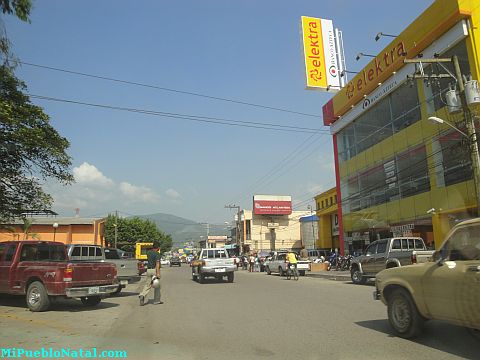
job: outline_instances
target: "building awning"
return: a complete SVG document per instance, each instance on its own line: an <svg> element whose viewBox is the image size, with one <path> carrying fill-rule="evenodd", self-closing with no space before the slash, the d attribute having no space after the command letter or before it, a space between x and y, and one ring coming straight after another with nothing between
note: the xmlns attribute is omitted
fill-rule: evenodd
<svg viewBox="0 0 480 360"><path fill-rule="evenodd" d="M315 215L310 215L308 216L304 216L299 218L300 222L308 222L319 221L319 218Z"/></svg>

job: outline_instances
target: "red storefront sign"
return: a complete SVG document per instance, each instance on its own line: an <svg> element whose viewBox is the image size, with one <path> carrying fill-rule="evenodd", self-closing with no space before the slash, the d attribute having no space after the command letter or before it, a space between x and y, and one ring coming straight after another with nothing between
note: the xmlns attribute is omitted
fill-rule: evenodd
<svg viewBox="0 0 480 360"><path fill-rule="evenodd" d="M290 215L292 212L292 201L286 201L264 200L254 200L254 206L253 213L256 215Z"/></svg>

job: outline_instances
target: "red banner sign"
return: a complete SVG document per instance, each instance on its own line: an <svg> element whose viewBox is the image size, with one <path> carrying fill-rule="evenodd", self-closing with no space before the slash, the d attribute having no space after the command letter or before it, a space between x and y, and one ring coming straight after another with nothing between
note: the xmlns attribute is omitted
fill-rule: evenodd
<svg viewBox="0 0 480 360"><path fill-rule="evenodd" d="M261 200L254 200L254 209L253 211L255 215L290 215L292 212L292 201L283 201Z"/></svg>

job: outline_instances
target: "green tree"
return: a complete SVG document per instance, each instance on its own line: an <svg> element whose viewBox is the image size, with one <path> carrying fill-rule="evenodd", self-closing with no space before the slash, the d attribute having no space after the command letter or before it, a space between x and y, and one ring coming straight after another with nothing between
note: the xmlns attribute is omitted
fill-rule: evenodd
<svg viewBox="0 0 480 360"><path fill-rule="evenodd" d="M32 6L32 0L0 0L0 9L4 15L5 14L13 15L21 20L27 22L31 22L29 17ZM0 52L5 56L4 64L9 64L10 50L10 43L5 34L4 36L0 36Z"/></svg>
<svg viewBox="0 0 480 360"><path fill-rule="evenodd" d="M154 240L159 240L161 245L161 251L165 252L170 250L172 246L172 240L171 235L166 234L157 228L156 224L150 220L137 217L129 218L125 218L117 217L113 215L109 215L106 222L104 235L107 246L114 246L115 242L115 224L117 229L117 247L125 251L135 251L135 243L140 242L151 242Z"/></svg>
<svg viewBox="0 0 480 360"><path fill-rule="evenodd" d="M17 16L20 20L30 22L29 17L32 6L32 0L0 0L0 8L4 14L13 14Z"/></svg>
<svg viewBox="0 0 480 360"><path fill-rule="evenodd" d="M39 237L37 233L34 233L30 232L32 226L34 222L34 220L33 219L29 219L25 217L23 217L23 223L21 226L21 228L23 232L23 240L34 239L38 239Z"/></svg>
<svg viewBox="0 0 480 360"><path fill-rule="evenodd" d="M4 61L0 68L0 222L6 222L21 215L24 210L42 210L49 209L52 204L52 197L43 191L42 183L48 179L54 179L65 185L73 182L73 177L70 172L71 158L66 152L69 142L59 134L49 123L49 118L40 107L33 105L26 93L26 85L14 76L13 69L9 64L9 42L6 36L0 36L0 52L4 57ZM2 13L17 16L20 20L30 22L29 16L32 6L32 0L0 0L0 9Z"/></svg>
<svg viewBox="0 0 480 360"><path fill-rule="evenodd" d="M22 91L26 91L26 85L15 77L11 69L4 65L0 69L0 221L4 222L18 216L25 210L42 210L51 208L52 200L50 195L45 193L42 188L42 181L53 178L63 184L73 183L73 177L70 172L71 158L66 152L69 145L68 140L60 135L50 124L48 115L44 114L43 109L31 103L29 97Z"/></svg>

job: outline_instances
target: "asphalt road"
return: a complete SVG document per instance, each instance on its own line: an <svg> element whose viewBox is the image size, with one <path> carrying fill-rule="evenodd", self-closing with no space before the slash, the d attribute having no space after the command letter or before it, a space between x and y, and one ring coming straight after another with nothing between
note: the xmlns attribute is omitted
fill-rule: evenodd
<svg viewBox="0 0 480 360"><path fill-rule="evenodd" d="M436 359L479 359L480 342L463 328L436 321L427 323L425 336L412 342L392 336L386 317L386 306L372 298L373 286L357 286L350 283L316 278L301 277L299 281L287 280L278 276L237 271L234 283L217 283L213 279L202 285L192 281L189 266L180 268L164 268L162 278L163 306L149 303L142 307L138 305L139 284L132 284L119 296L106 299L96 308L86 308L77 300L61 300L46 313L32 313L27 310L23 298L13 297L0 297L0 336L2 348L21 348L33 350L44 348L97 349L97 353L104 350L125 350L129 359L326 359Z"/></svg>

